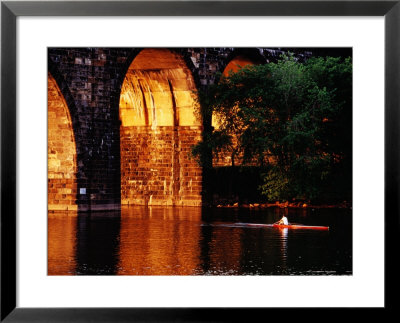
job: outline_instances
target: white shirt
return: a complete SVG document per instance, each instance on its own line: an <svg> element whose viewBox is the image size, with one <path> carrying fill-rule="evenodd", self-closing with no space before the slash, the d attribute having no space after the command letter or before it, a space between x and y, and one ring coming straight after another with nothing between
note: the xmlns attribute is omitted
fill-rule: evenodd
<svg viewBox="0 0 400 323"><path fill-rule="evenodd" d="M284 215L282 218L282 220L284 225L288 225L289 224L287 219Z"/></svg>

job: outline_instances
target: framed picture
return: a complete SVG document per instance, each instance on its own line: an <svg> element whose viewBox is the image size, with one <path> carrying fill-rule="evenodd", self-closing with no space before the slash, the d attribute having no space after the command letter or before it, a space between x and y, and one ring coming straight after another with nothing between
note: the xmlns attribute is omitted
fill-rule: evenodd
<svg viewBox="0 0 400 323"><path fill-rule="evenodd" d="M302 308L375 308L379 314L394 307L393 292L397 281L390 255L395 254L398 232L398 195L399 22L400 6L397 1L153 1L47 2L3 1L1 8L1 135L2 139L1 256L1 320L6 322L33 321L71 322L98 321L235 321L290 308L289 315L294 318ZM347 77L340 76L343 87L354 92L352 115L346 117L347 137L335 141L340 149L350 149L353 162L349 177L338 175L334 182L342 199L348 186L352 201L339 205L352 215L347 220L348 236L330 231L342 243L333 244L324 238L331 222L321 217L290 213L301 230L318 229L321 235L301 233L301 241L288 236L286 218L276 222L291 207L306 211L310 200L299 199L309 182L285 179L291 188L299 186L296 197L274 205L285 211L277 217L243 194L249 194L253 176L251 170L243 176L237 192L226 197L213 191L211 199L217 208L216 219L204 220L204 215L154 211L159 206L199 206L206 201L201 188L205 180L198 165L182 155L188 141L202 136L203 123L199 125L192 108L199 99L193 97L194 91L240 70L251 71L253 66L269 65L268 76L275 65L282 69L277 56L282 55L292 65L318 53L322 56L350 57L355 67ZM236 178L233 173L221 174L226 163L233 164L245 156L239 153L210 161L222 167L209 173L210 187L216 187L227 178ZM127 232L139 237L155 223L154 219L164 219L160 230L142 237L142 246L122 235ZM279 240L281 252L272 255L270 266L251 257L264 252ZM147 243L153 243L153 253L142 255L148 264L130 262L132 253L149 248ZM315 90L302 77L298 84L297 100L301 95L300 86L310 96ZM52 216L57 211L89 212L89 216ZM276 143L259 155L278 164L272 150ZM265 228L274 223L283 227L265 237ZM316 96L326 103L331 98L324 87ZM230 218L218 209L237 210L246 210ZM106 105L115 106L116 115L101 112ZM235 242L239 241L245 253L235 256ZM153 207L152 211L136 211L135 204ZM301 121L294 111L281 119ZM324 116L319 123L325 127L335 118ZM277 193L268 186L263 188L272 200ZM69 258L69 240L73 242L76 254ZM241 79L233 95L238 95L244 83ZM175 240L173 250L162 243ZM210 129L225 129L216 121ZM228 130L242 122L236 117ZM150 158L160 160L160 166L149 163ZM164 142L172 143L176 149L164 148ZM106 217L94 215L97 211L108 212ZM298 249L287 258L288 248ZM118 262L113 247L118 242ZM128 262L121 261L123 248ZM145 183L152 182L156 188L147 188ZM332 151L332 160L342 158ZM200 241L201 249L190 248ZM181 222L171 225L177 215ZM322 266L315 258L327 261ZM321 142L314 139L313 149ZM297 149L292 156L302 155ZM217 86L213 97L218 98Z"/></svg>

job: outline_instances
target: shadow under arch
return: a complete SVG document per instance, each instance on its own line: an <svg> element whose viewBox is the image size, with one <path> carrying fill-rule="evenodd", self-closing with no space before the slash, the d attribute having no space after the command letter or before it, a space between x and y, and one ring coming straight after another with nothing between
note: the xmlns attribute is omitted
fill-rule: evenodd
<svg viewBox="0 0 400 323"><path fill-rule="evenodd" d="M120 132L121 184L121 204L134 205L201 205L202 171L195 161L190 158L191 147L201 139L202 123L195 114L197 101L196 97L197 85L193 75L193 67L189 68L187 64L189 59L183 56L180 49L154 48L133 49L123 69L125 73L120 87L119 106Z"/></svg>

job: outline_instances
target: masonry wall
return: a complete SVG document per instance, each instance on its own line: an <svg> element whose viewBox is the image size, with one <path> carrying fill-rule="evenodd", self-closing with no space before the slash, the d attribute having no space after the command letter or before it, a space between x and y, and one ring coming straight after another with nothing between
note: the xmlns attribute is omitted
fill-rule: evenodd
<svg viewBox="0 0 400 323"><path fill-rule="evenodd" d="M62 94L53 77L49 73L48 78L48 209L52 211L57 210L77 210L76 197L77 192L76 173L77 169L76 164L76 148L71 119L68 107Z"/></svg>
<svg viewBox="0 0 400 323"><path fill-rule="evenodd" d="M76 174L77 186L76 198L78 209L83 211L92 210L108 210L120 207L120 168L119 145L119 121L118 106L120 91L120 85L124 76L125 63L131 53L132 49L100 48L53 48L48 50L49 58L49 69L56 80L66 100L70 113L76 141L77 161L77 170Z"/></svg>
<svg viewBox="0 0 400 323"><path fill-rule="evenodd" d="M130 203L149 204L150 199L154 204L165 203L179 205L198 205L203 203L199 191L204 192L204 174L193 160L188 159L188 152L192 144L201 138L202 131L208 131L211 126L211 120L202 120L200 124L177 122L162 124L158 123L156 132L153 124L123 124L120 113L120 100L124 81L131 65L144 49L138 48L48 48L48 68L56 83L69 111L76 148L76 155L74 187L68 200L73 201L79 210L112 210L120 207L121 203ZM218 81L217 72L223 72L230 61L239 55L265 62L276 60L282 52L281 50L256 48L170 48L169 51L180 57L178 67L184 70L187 76L190 72L191 77L168 77L170 90L160 94L158 100L175 100L175 115L187 120L192 118L189 106L185 103L183 107L179 102L187 101L188 93L194 89L206 89L209 85ZM128 186L133 184L144 189L133 193ZM49 85L49 100L54 92ZM49 194L60 194L50 190L55 188L49 186ZM163 161L155 168L157 159ZM187 87L186 91L181 91L180 86ZM129 154L121 156L128 148ZM154 147L161 147L156 154Z"/></svg>
<svg viewBox="0 0 400 323"><path fill-rule="evenodd" d="M197 206L201 205L202 172L200 166L190 157L191 147L201 140L202 123L196 116L196 86L191 72L188 68L181 54L167 49L144 49L134 59L127 72L122 86L119 106L121 125L120 129L121 181L121 204L138 205L160 205Z"/></svg>
<svg viewBox="0 0 400 323"><path fill-rule="evenodd" d="M197 127L184 126L178 127L163 127L155 131L147 126L125 128L121 130L121 203L132 205L156 205L197 206L201 205L202 173L201 169L194 160L190 159L190 151L192 144L201 138L201 130Z"/></svg>

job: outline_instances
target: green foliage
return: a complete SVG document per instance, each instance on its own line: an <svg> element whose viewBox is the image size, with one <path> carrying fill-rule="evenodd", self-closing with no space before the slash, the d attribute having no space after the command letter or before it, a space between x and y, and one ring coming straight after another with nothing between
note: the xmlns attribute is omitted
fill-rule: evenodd
<svg viewBox="0 0 400 323"><path fill-rule="evenodd" d="M200 93L201 117L210 119L213 114L219 119L219 127L205 132L202 142L193 148L192 154L203 164L210 164L210 158L223 151L230 151L232 156L243 155L243 165L256 163L265 169L263 175L264 183L260 188L265 196L270 200L287 200L297 198L312 200L323 199L338 176L342 176L340 184L342 191L351 191L352 81L352 64L350 58L343 59L330 57L309 59L306 63L300 63L290 56L286 56L276 63L247 66L234 73L222 78L218 84L210 87L207 93Z"/></svg>

